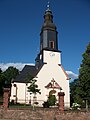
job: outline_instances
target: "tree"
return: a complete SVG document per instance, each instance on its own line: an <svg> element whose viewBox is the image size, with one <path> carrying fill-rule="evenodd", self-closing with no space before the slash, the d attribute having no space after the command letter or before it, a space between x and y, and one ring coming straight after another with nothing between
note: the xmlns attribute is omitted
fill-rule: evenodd
<svg viewBox="0 0 90 120"><path fill-rule="evenodd" d="M3 96L3 88L5 85L5 76L2 70L1 69L0 67L0 96Z"/></svg>
<svg viewBox="0 0 90 120"><path fill-rule="evenodd" d="M56 102L56 98L55 95L51 95L53 94L49 95L48 100L49 106L54 106Z"/></svg>
<svg viewBox="0 0 90 120"><path fill-rule="evenodd" d="M90 100L90 43L89 43L86 49L86 50L82 56L83 58L81 66L80 64L79 75L79 92L80 90L79 94L82 99L83 101L83 99L87 99Z"/></svg>
<svg viewBox="0 0 90 120"><path fill-rule="evenodd" d="M2 72L1 67L0 69L0 75Z"/></svg>
<svg viewBox="0 0 90 120"><path fill-rule="evenodd" d="M36 84L37 80L36 80L31 77L30 82L29 80L30 86L28 88L28 92L29 90L30 94L32 94L36 95L37 93L41 94L40 89L38 89L38 85Z"/></svg>
<svg viewBox="0 0 90 120"><path fill-rule="evenodd" d="M15 77L19 74L19 70L11 66L12 67L7 67L9 68L5 71L3 72L0 68L0 96L4 95L3 94L3 88L6 87L10 87L11 83L11 80L14 79L15 79Z"/></svg>
<svg viewBox="0 0 90 120"><path fill-rule="evenodd" d="M31 94L35 95L33 97L33 111L34 109L34 105L37 101L36 100L36 95L37 93L41 94L40 89L38 89L38 85L35 83L38 81L29 75L28 76L26 81L30 83L30 86L28 88L28 93L29 91L31 96Z"/></svg>
<svg viewBox="0 0 90 120"><path fill-rule="evenodd" d="M1 68L0 70L0 96L4 95L3 94L3 90L4 82L4 78Z"/></svg>
<svg viewBox="0 0 90 120"><path fill-rule="evenodd" d="M11 84L11 80L17 78L15 77L19 74L19 70L13 67L14 66L9 66L11 67L7 67L9 68L3 73L5 77L5 83L10 85Z"/></svg>
<svg viewBox="0 0 90 120"><path fill-rule="evenodd" d="M71 105L74 101L74 103L78 103L82 105L84 104L83 101L83 100L88 99L90 103L90 42L87 47L85 52L84 52L82 56L83 58L81 66L80 64L79 74L79 78L75 80L71 83L70 84L70 91Z"/></svg>
<svg viewBox="0 0 90 120"><path fill-rule="evenodd" d="M79 93L80 93L79 86L79 79L75 79L74 81L70 83L70 101L71 107L73 103L81 103L81 99Z"/></svg>

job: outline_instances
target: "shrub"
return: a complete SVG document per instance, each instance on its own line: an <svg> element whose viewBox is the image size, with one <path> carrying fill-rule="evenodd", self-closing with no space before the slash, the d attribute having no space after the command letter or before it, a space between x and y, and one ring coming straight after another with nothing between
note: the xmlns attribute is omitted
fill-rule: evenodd
<svg viewBox="0 0 90 120"><path fill-rule="evenodd" d="M49 103L47 102L49 101L45 102L42 104L44 108L49 108Z"/></svg>
<svg viewBox="0 0 90 120"><path fill-rule="evenodd" d="M56 102L56 98L55 95L50 95L48 98L48 102L50 106L54 106Z"/></svg>
<svg viewBox="0 0 90 120"><path fill-rule="evenodd" d="M80 105L76 103L73 103L72 108L74 110L80 110Z"/></svg>

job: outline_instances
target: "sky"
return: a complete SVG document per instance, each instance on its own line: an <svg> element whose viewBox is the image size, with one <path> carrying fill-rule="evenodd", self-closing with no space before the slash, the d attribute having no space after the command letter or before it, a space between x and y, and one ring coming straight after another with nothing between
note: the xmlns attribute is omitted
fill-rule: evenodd
<svg viewBox="0 0 90 120"><path fill-rule="evenodd" d="M27 64L33 64L35 63L35 59L37 55L39 52L40 33L41 27L44 21L43 17L45 11L47 7L48 0L0 0L0 66L4 71L8 66L12 65L15 66L21 70L24 65ZM79 72L78 73L82 59L82 55L85 51L86 47L90 41L90 0L49 0L50 2L50 8L52 11L54 18L54 23L56 24L58 33L58 44L59 50L63 51L62 52L62 64L64 68L67 73L72 75L72 78L78 76Z"/></svg>

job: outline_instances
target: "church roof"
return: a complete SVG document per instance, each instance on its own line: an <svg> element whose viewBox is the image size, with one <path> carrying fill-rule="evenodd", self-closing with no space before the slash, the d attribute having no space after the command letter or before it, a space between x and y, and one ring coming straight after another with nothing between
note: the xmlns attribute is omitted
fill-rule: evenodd
<svg viewBox="0 0 90 120"><path fill-rule="evenodd" d="M17 78L12 81L14 82L18 82L23 83L27 82L27 78L28 76L35 77L42 67L44 65L41 65L37 70L36 66L30 65L25 65L25 66L18 76L16 77Z"/></svg>

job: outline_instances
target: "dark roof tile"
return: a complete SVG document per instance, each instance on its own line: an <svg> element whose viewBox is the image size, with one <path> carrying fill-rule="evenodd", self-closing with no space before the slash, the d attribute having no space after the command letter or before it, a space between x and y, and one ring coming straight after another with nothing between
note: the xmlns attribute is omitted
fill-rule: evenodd
<svg viewBox="0 0 90 120"><path fill-rule="evenodd" d="M36 66L29 65L25 65L25 66L18 76L16 77L17 78L12 81L15 82L26 83L27 82L27 78L28 76L35 77L42 67L44 65L40 66L37 70Z"/></svg>

